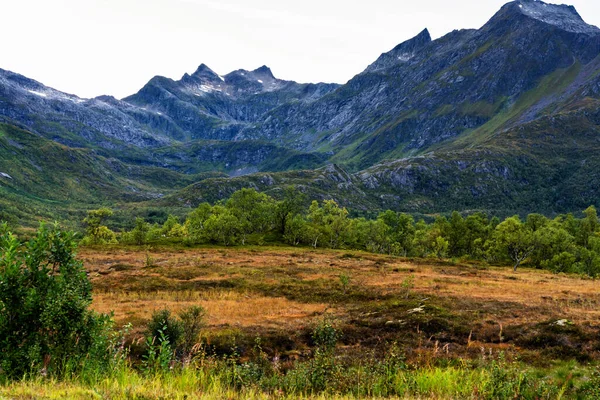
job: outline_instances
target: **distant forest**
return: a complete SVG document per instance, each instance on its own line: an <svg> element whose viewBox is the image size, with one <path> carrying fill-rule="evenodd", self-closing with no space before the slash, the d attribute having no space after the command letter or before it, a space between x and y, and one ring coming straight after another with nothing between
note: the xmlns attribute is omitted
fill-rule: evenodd
<svg viewBox="0 0 600 400"><path fill-rule="evenodd" d="M524 221L516 215L503 220L478 212L465 217L458 212L453 212L449 218L441 216L429 223L407 214L390 211L381 212L376 219L351 218L347 209L339 206L334 200L314 201L306 208L304 195L293 188L288 188L283 199L278 201L253 189L243 189L236 192L227 200L215 204L203 203L187 215L184 222L171 214L163 224L150 224L142 218L137 218L133 230L115 233L106 226L112 214L112 210L105 208L90 211L84 221L86 232L82 245L181 243L187 245L212 244L228 246L284 243L294 246L310 246L315 248L352 249L412 258L430 257L475 260L490 264L512 266L515 270L522 264L559 273L577 273L595 277L600 275L600 226L596 208L591 206L583 212L580 218L569 214L550 219L540 214L530 214Z"/></svg>

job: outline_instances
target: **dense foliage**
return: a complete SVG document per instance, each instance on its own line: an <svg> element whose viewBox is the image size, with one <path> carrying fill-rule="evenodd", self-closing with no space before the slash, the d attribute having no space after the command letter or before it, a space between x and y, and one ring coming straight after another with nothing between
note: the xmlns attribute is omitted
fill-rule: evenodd
<svg viewBox="0 0 600 400"><path fill-rule="evenodd" d="M351 218L347 209L339 206L334 200L313 201L308 209L302 207L302 194L289 188L281 202L252 189L243 189L234 193L228 200L214 205L203 203L191 212L183 223L171 215L162 225L149 223L140 218L136 219L134 229L117 235L120 242L139 245L164 241L179 241L190 245L201 244L237 245L260 244L270 241L282 241L288 244L337 249L355 249L406 257L462 258L504 265L510 264L516 270L523 262L534 267L560 272L585 274L594 277L600 275L600 225L595 207L591 206L583 212L582 219L570 214L551 219L539 214L530 214L523 222L517 215L501 221L480 212L465 216L455 211L450 217L439 216L431 223L414 219L411 215L390 211L383 212L375 219ZM114 240L112 233L106 226L95 226L91 231L89 221L99 215L108 216L108 210L91 211L87 219L88 235L84 241L91 243L106 243Z"/></svg>
<svg viewBox="0 0 600 400"><path fill-rule="evenodd" d="M91 285L81 262L75 258L75 243L73 234L61 231L56 227L42 226L35 237L23 245L9 232L6 224L0 226L0 349L0 377L21 377L29 373L58 375L79 370L86 364L104 365L109 362L111 321L108 316L97 314L87 309L91 303Z"/></svg>

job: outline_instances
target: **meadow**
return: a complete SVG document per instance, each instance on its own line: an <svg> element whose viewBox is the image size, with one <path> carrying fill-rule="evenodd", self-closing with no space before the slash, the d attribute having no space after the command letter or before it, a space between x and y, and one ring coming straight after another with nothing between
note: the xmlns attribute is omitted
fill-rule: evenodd
<svg viewBox="0 0 600 400"><path fill-rule="evenodd" d="M206 309L208 326L205 335L218 335L221 329L236 331L243 336L272 336L295 337L294 349L303 349L302 330L309 330L319 319L332 318L344 333L344 345L371 350L373 337L381 341L394 340L409 347L415 355L438 346L447 348L447 354L461 355L480 351L481 346L492 350L543 358L543 354L553 351L568 351L583 359L600 357L594 342L572 344L548 343L538 346L528 342L527 338L545 330L554 332L551 324L565 320L570 328L562 332L556 330L556 336L577 334L593 338L600 328L600 294L597 281L574 275L557 274L531 269L515 272L508 268L456 261L418 260L353 251L266 247L174 249L170 248L141 249L133 247L108 250L82 249L79 254L89 272L94 289L93 308L101 312L113 312L118 324L130 323L141 329L153 312L166 307L176 312L191 305L200 305Z"/></svg>
<svg viewBox="0 0 600 400"><path fill-rule="evenodd" d="M102 313L112 312L117 328L126 326L127 362L107 376L76 375L68 379L54 381L35 376L0 387L0 398L259 398L532 398L589 398L598 393L600 348L600 294L597 281L577 275L558 274L527 268L517 270L457 260L412 259L355 251L262 246L230 247L123 246L83 247L78 254L94 287L92 309ZM192 306L201 306L205 311L204 324L194 356L183 366L172 363L164 370L145 371L147 325L155 312L168 308L174 315ZM324 324L333 328L337 335L333 347L322 354L313 332ZM315 384L315 371L322 373L322 388Z"/></svg>

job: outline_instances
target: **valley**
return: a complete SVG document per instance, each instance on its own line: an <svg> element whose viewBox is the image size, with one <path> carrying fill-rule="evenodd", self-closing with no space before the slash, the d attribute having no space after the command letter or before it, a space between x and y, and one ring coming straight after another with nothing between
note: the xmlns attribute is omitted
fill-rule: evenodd
<svg viewBox="0 0 600 400"><path fill-rule="evenodd" d="M204 63L177 78L149 74L132 94L119 99L109 94L88 98L65 92L14 71L0 69L0 349L0 399L492 399L600 399L600 219L600 28L585 22L574 7L533 0L509 1L477 29L459 29L435 38L428 28L369 62L345 83L302 83L280 78L267 66L218 72ZM240 12L212 2L175 2L233 14ZM156 44L156 72L170 53Z"/></svg>

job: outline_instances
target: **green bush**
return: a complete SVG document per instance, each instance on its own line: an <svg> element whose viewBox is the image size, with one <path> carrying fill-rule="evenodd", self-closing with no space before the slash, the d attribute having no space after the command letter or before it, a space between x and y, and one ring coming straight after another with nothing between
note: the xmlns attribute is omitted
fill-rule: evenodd
<svg viewBox="0 0 600 400"><path fill-rule="evenodd" d="M58 376L79 370L86 364L95 363L101 365L109 361L109 334L111 323L109 316L96 314L88 309L92 300L90 283L81 261L76 260L74 233L63 232L56 226L49 227L42 225L36 235L24 246L9 232L7 225L1 225L0 230L0 349L0 374L8 378L19 378L29 373Z"/></svg>
<svg viewBox="0 0 600 400"><path fill-rule="evenodd" d="M172 316L170 310L164 309L154 312L147 327L147 336L152 342L161 341L162 338L166 338L169 342L171 348L176 349L184 334L183 324L176 318Z"/></svg>
<svg viewBox="0 0 600 400"><path fill-rule="evenodd" d="M147 326L147 331L146 335L148 339L156 344L162 340L167 339L171 348L179 355L189 355L195 345L198 343L201 331L204 327L205 310L199 306L192 306L181 311L178 318L172 315L169 309L165 309L154 312Z"/></svg>
<svg viewBox="0 0 600 400"><path fill-rule="evenodd" d="M181 348L185 355L189 355L192 351L193 347L198 343L201 331L205 325L204 319L206 314L204 308L197 306L192 306L182 311L179 315L183 333L181 337Z"/></svg>

